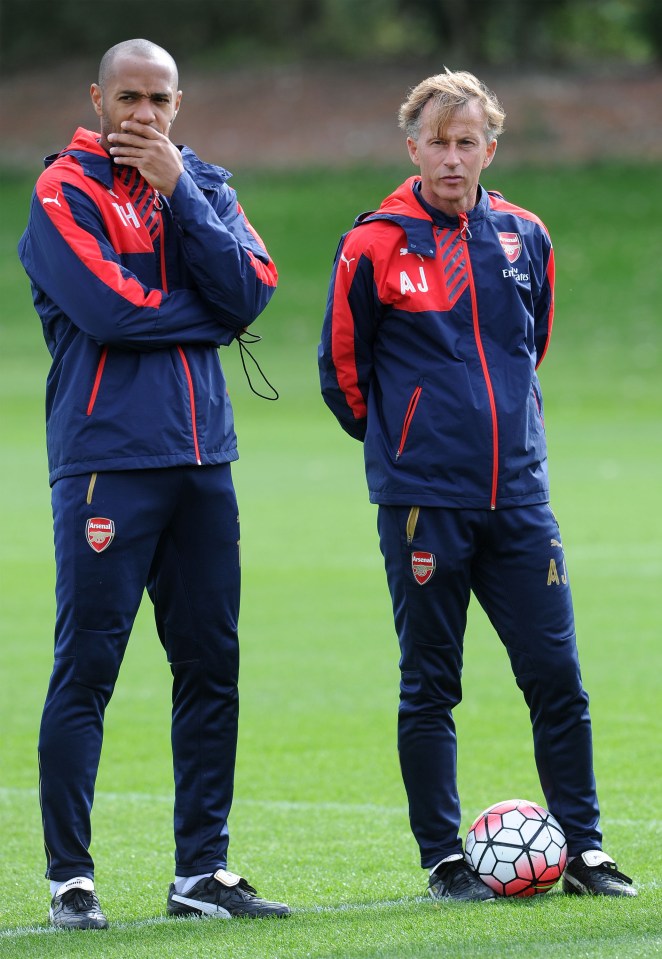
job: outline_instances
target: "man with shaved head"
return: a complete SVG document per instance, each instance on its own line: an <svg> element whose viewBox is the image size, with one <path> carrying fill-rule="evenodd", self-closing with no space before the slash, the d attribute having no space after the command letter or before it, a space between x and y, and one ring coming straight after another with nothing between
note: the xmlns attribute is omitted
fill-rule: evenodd
<svg viewBox="0 0 662 959"><path fill-rule="evenodd" d="M168 893L167 912L172 915L287 916L287 905L261 899L244 878L227 870L228 816L232 802L238 716L239 519L230 465L238 457L231 405L217 349L237 339L266 306L276 286L277 269L226 182L231 174L170 141L170 131L182 101L176 64L168 52L145 39L117 43L104 56L90 94L101 132L79 128L67 148L48 159L34 191L28 226L19 247L52 361L46 396L47 438L57 573L54 665L42 718L39 743L41 801L53 926L64 929L105 929L108 924L95 891L90 819L102 743L104 718L144 589L153 601L157 631L173 673L172 743L175 787L175 876Z"/></svg>

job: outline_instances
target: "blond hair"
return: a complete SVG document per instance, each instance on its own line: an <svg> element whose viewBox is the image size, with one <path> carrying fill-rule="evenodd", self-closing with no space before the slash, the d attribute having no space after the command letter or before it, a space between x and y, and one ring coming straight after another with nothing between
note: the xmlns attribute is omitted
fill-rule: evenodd
<svg viewBox="0 0 662 959"><path fill-rule="evenodd" d="M446 72L429 77L413 88L399 110L399 126L411 140L417 141L420 134L422 110L431 99L434 104L430 118L430 122L432 130L443 131L455 112L473 101L477 102L484 112L486 141L490 142L498 137L504 128L505 113L495 94L471 73L462 71L454 72L445 67Z"/></svg>

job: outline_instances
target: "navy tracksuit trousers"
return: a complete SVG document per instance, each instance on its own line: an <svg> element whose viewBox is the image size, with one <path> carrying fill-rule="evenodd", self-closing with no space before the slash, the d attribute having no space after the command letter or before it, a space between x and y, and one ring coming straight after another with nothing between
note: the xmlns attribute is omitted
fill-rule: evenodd
<svg viewBox="0 0 662 959"><path fill-rule="evenodd" d="M153 601L157 630L172 670L172 742L175 788L176 875L184 876L210 872L227 865L227 819L232 801L238 718L238 626L240 582L238 511L229 464L80 475L58 480L52 490L57 575L56 590L57 608L54 667L43 712L39 742L41 794L48 878L61 882L78 875L93 877L94 867L90 854L90 817L103 737L104 712L113 692L127 642L145 587Z"/></svg>
<svg viewBox="0 0 662 959"><path fill-rule="evenodd" d="M398 724L398 745L403 778L408 797L411 827L420 849L422 866L432 868L444 857L463 851L459 833L461 813L456 781L456 738L452 710L460 702L463 644L470 593L474 592L507 650L515 678L529 708L537 768L546 803L565 831L570 856L602 845L592 758L592 739L587 695L582 686L576 644L573 608L558 525L548 504L493 511L437 508L379 507L378 526L401 651L401 685Z"/></svg>

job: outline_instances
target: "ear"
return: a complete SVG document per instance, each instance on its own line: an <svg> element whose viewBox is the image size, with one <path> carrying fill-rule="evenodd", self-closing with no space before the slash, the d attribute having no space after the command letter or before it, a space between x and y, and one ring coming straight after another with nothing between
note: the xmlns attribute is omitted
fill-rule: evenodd
<svg viewBox="0 0 662 959"><path fill-rule="evenodd" d="M90 88L90 94L93 104L95 112L98 116L102 116L102 91L98 84L93 83Z"/></svg>
<svg viewBox="0 0 662 959"><path fill-rule="evenodd" d="M182 95L181 91L178 91L175 97L173 108L173 113L168 125L168 131L171 128L177 116L179 109Z"/></svg>
<svg viewBox="0 0 662 959"><path fill-rule="evenodd" d="M411 161L417 166L420 166L417 141L414 140L410 137L408 137L406 143L407 143L407 147Z"/></svg>
<svg viewBox="0 0 662 959"><path fill-rule="evenodd" d="M486 154L483 162L482 167L484 169L490 165L493 159L496 152L497 146L497 140L493 139L487 146Z"/></svg>

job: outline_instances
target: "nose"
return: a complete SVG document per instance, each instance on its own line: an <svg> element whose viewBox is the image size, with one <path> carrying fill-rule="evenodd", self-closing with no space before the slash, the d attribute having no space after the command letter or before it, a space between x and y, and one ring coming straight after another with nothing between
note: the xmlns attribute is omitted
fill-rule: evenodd
<svg viewBox="0 0 662 959"><path fill-rule="evenodd" d="M155 114L151 99L148 97L141 97L136 103L134 108L133 117L136 121L148 124L153 122L155 118Z"/></svg>
<svg viewBox="0 0 662 959"><path fill-rule="evenodd" d="M450 167L454 167L458 165L459 161L459 157L457 147L454 143L450 143L447 148L446 153L444 159L445 164Z"/></svg>

